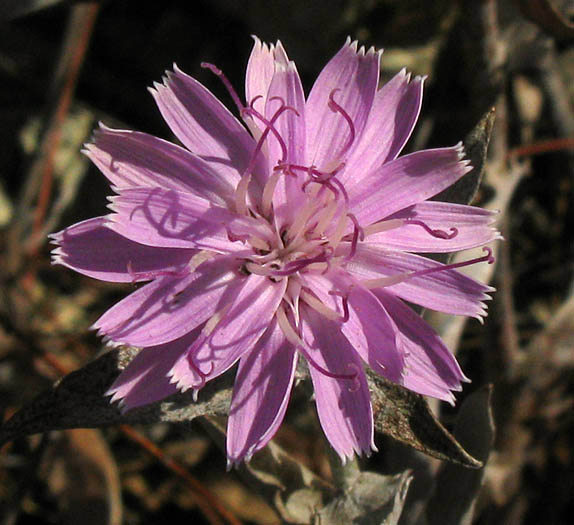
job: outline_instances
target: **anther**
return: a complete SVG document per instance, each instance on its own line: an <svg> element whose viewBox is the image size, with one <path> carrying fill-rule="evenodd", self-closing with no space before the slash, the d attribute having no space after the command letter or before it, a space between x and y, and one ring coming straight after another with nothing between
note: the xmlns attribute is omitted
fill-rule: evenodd
<svg viewBox="0 0 574 525"><path fill-rule="evenodd" d="M260 113L252 107L242 109L241 112L242 116L247 115L255 117L263 123L266 127L261 136L257 144L254 155L255 156L260 150L270 131L276 138L282 150L282 159L278 162L282 163L286 161L287 155L287 146L285 142L278 131L275 127L275 123L281 114L289 110L294 112L298 116L300 115L295 108L285 105L284 101L278 97L273 97L269 100L279 99L282 103L270 120L267 119Z"/></svg>
<svg viewBox="0 0 574 525"><path fill-rule="evenodd" d="M256 95L249 103L249 107L253 109L255 109L254 106L256 101L263 98L263 96L261 95Z"/></svg>
<svg viewBox="0 0 574 525"><path fill-rule="evenodd" d="M335 102L334 98L334 94L341 89L337 88L332 90L329 96L328 106L332 111L340 114L344 118L347 123L349 127L350 132L350 136L348 142L340 153L341 156L345 154L349 149L354 142L356 133L355 129L354 124L351 117L339 104Z"/></svg>
<svg viewBox="0 0 574 525"><path fill-rule="evenodd" d="M304 356L308 363L311 365L318 371L327 377L338 380L340 379L353 381L353 386L358 377L358 372L356 371L350 374L334 373L327 370L320 365L312 358L307 350L303 348L299 348L299 350ZM347 364L351 365L352 363Z"/></svg>
<svg viewBox="0 0 574 525"><path fill-rule="evenodd" d="M212 64L206 62L202 62L201 67L209 70L217 76L218 76L226 88L238 109L240 113L245 109L237 93L234 89L231 83L225 75L219 68Z"/></svg>
<svg viewBox="0 0 574 525"><path fill-rule="evenodd" d="M322 185L331 191L334 195L335 199L338 199L339 195L339 191L342 193L346 204L348 207L349 201L348 195L343 184L334 176L344 168L345 164L343 161L336 168L329 172L322 172L312 165L307 168L303 166L291 165L290 168L295 169L301 169L307 172L309 179L305 181L301 188L304 193L309 184L313 183L317 183Z"/></svg>
<svg viewBox="0 0 574 525"><path fill-rule="evenodd" d="M334 290L327 292L333 296L339 296L342 300L343 315L341 320L345 323L349 320L349 313L348 298L350 290L345 293Z"/></svg>
<svg viewBox="0 0 574 525"><path fill-rule="evenodd" d="M193 354L190 353L187 357L188 362L191 369L200 376L200 384L192 386L195 389L201 389L205 384L208 376L213 372L214 368L214 364L212 361L210 364L210 370L206 373L201 370L199 366L195 363Z"/></svg>
<svg viewBox="0 0 574 525"><path fill-rule="evenodd" d="M353 223L354 227L353 234L351 242L351 248L349 254L344 259L349 260L353 258L356 252L358 241L363 241L365 237L364 231L354 214L350 213L347 213L347 217L349 217Z"/></svg>
<svg viewBox="0 0 574 525"><path fill-rule="evenodd" d="M419 220L410 219L406 219L405 222L406 225L416 225L421 227L431 235L436 238L448 240L453 238L458 235L458 230L455 226L450 228L450 233L440 229L433 229L424 222Z"/></svg>

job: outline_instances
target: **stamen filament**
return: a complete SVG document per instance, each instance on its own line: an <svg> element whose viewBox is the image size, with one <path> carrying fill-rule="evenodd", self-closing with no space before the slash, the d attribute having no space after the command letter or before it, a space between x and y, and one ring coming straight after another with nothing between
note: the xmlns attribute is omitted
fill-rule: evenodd
<svg viewBox="0 0 574 525"><path fill-rule="evenodd" d="M370 289L385 287L394 285L405 281L415 276L415 272L406 272L390 276L379 278L362 280L361 283L365 288Z"/></svg>
<svg viewBox="0 0 574 525"><path fill-rule="evenodd" d="M277 171L271 174L264 187L262 198L261 211L263 216L269 216L270 212L271 212L273 195L281 173Z"/></svg>
<svg viewBox="0 0 574 525"><path fill-rule="evenodd" d="M385 220L366 226L363 230L365 237L377 233L391 230L403 226L405 223L405 221L401 219L392 219L390 220Z"/></svg>
<svg viewBox="0 0 574 525"><path fill-rule="evenodd" d="M309 200L305 205L298 213L293 222L289 228L289 235L291 242L295 241L297 238L303 234L305 230L305 226L310 217L317 211L318 207L316 201Z"/></svg>
<svg viewBox="0 0 574 525"><path fill-rule="evenodd" d="M342 320L342 316L336 311L328 307L321 301L317 298L305 290L302 290L300 296L301 299L309 306L328 319L334 321L338 321Z"/></svg>
<svg viewBox="0 0 574 525"><path fill-rule="evenodd" d="M486 246L481 249L487 254L467 261L463 261L456 263L445 265L441 267L430 268L416 272L417 276L426 275L437 272L438 271L454 269L482 262L487 262L488 264L492 264L495 262L495 258L492 253L492 248Z"/></svg>
<svg viewBox="0 0 574 525"><path fill-rule="evenodd" d="M175 277L183 277L189 275L190 271L188 267L183 268L180 270L162 270L146 272L137 272L133 271L133 265L130 259L127 264L127 271L132 279L132 284L140 280L150 280L155 279L158 277L170 276Z"/></svg>
<svg viewBox="0 0 574 525"><path fill-rule="evenodd" d="M323 263L328 262L327 255L326 251L324 251L313 258L303 259L299 259L288 263L280 270L275 270L273 275L278 276L287 276L297 272L310 265L316 263Z"/></svg>
<svg viewBox="0 0 574 525"><path fill-rule="evenodd" d="M334 251L337 248L342 238L343 238L347 223L347 215L342 213L340 214L339 220L333 233L329 235L329 244Z"/></svg>
<svg viewBox="0 0 574 525"><path fill-rule="evenodd" d="M324 210L321 217L314 230L317 234L322 235L325 231L328 225L331 224L333 218L336 212L338 207L338 203L335 199L331 199Z"/></svg>
<svg viewBox="0 0 574 525"><path fill-rule="evenodd" d="M251 180L251 174L252 173L248 172L243 175L241 179L237 185L235 193L235 202L236 212L240 215L249 215L249 210L247 204L247 193L249 184Z"/></svg>
<svg viewBox="0 0 574 525"><path fill-rule="evenodd" d="M326 262L314 263L313 263L306 267L308 271L319 271L323 274L327 273L329 271L331 262L330 263L330 259L327 259Z"/></svg>
<svg viewBox="0 0 574 525"><path fill-rule="evenodd" d="M249 244L255 249L261 250L264 251L268 251L270 247L268 243L264 240L258 237L254 236L250 236L248 239Z"/></svg>
<svg viewBox="0 0 574 525"><path fill-rule="evenodd" d="M193 272L202 264L215 256L215 253L207 250L203 250L194 255L191 259L188 265L189 273Z"/></svg>
<svg viewBox="0 0 574 525"><path fill-rule="evenodd" d="M281 329L287 340L297 348L303 348L306 346L304 342L296 332L287 318L286 313L282 305L276 310L276 316L278 324Z"/></svg>
<svg viewBox="0 0 574 525"><path fill-rule="evenodd" d="M299 312L300 296L302 288L302 285L299 279L295 278L290 278L288 282L287 289L284 299L285 303L290 306L295 323L295 327L299 327Z"/></svg>
<svg viewBox="0 0 574 525"><path fill-rule="evenodd" d="M250 273L262 276L275 276L275 270L268 266L258 264L250 262L245 263L245 267Z"/></svg>
<svg viewBox="0 0 574 525"><path fill-rule="evenodd" d="M389 286L403 282L412 278L430 274L442 271L450 270L463 267L482 262L486 262L489 264L493 264L495 260L490 247L483 247L483 251L485 251L486 255L466 261L463 261L446 265L441 265L421 270L401 273L394 275L376 279L370 279L361 281L361 284L367 288L376 288Z"/></svg>
<svg viewBox="0 0 574 525"><path fill-rule="evenodd" d="M329 183L331 183L338 187L342 194L347 208L349 205L349 198L345 188L342 182L335 177L331 177L333 178L329 179Z"/></svg>
<svg viewBox="0 0 574 525"><path fill-rule="evenodd" d="M263 264L267 262L275 260L278 257L279 253L277 249L275 249L267 254L255 255L250 256L250 260L255 263L259 264Z"/></svg>

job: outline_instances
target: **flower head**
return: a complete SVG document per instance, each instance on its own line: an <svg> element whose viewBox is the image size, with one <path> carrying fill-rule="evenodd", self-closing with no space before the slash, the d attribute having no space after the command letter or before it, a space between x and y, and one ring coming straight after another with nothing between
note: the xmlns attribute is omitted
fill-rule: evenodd
<svg viewBox="0 0 574 525"><path fill-rule="evenodd" d="M478 208L427 200L449 186L470 170L461 145L398 156L410 135L419 114L424 79L400 72L379 90L380 53L348 40L322 71L306 98L296 69L281 44L267 45L256 39L246 72L246 102L242 103L218 68L205 64L225 81L238 107L241 122L200 83L176 68L150 90L165 120L184 147L141 133L100 127L85 152L109 180L116 194L110 200L111 214L81 222L55 234L54 261L97 279L118 282L149 282L107 311L93 326L111 342L144 348L107 392L126 409L157 401L179 390L199 389L239 361L229 416L227 450L230 464L249 458L270 440L284 418L299 355L306 360L314 387L319 418L328 440L343 459L374 449L372 409L363 364L383 376L418 393L452 402L465 376L438 336L403 300L443 312L481 318L490 288L456 271L458 266L492 260L491 255L448 266L415 253L450 252L482 246L500 236L492 227L493 213Z"/></svg>

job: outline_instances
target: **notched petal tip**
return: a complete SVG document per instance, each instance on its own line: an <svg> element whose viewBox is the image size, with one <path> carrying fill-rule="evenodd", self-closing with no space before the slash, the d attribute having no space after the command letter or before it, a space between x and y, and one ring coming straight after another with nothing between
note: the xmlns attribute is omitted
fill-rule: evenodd
<svg viewBox="0 0 574 525"><path fill-rule="evenodd" d="M61 231L48 234L48 238L50 243L57 245L62 241L64 234L65 230L61 230Z"/></svg>
<svg viewBox="0 0 574 525"><path fill-rule="evenodd" d="M95 133L106 132L110 132L121 131L116 129L115 129L105 124L102 120L98 121L98 128L95 129Z"/></svg>
<svg viewBox="0 0 574 525"><path fill-rule="evenodd" d="M459 141L458 143L453 146L453 148L456 152L458 157L458 160L463 162L470 163L470 160L466 158L466 153L464 147L463 141Z"/></svg>
<svg viewBox="0 0 574 525"><path fill-rule="evenodd" d="M120 393L120 387L113 387L115 388L110 388L102 395L105 397L110 397L109 402L112 404L116 404L120 409L123 413L129 409L126 407L125 396L128 394L124 393L124 394Z"/></svg>
<svg viewBox="0 0 574 525"><path fill-rule="evenodd" d="M51 262L50 260L51 265L56 265L61 264L59 265L64 265L62 256L59 254L52 253L51 258Z"/></svg>
<svg viewBox="0 0 574 525"><path fill-rule="evenodd" d="M108 202L105 207L110 210L112 213L105 216L104 226L106 226L108 222L115 223L116 221L116 216L118 212L117 206L116 199L119 195L111 195L107 197Z"/></svg>
<svg viewBox="0 0 574 525"><path fill-rule="evenodd" d="M373 56L378 55L379 60L382 54L383 50L377 50L374 46L370 46L366 53L366 55L369 57Z"/></svg>

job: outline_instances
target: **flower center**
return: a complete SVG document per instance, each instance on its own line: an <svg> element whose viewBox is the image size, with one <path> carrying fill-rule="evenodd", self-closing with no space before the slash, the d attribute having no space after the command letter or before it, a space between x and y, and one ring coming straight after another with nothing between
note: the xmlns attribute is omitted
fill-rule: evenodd
<svg viewBox="0 0 574 525"><path fill-rule="evenodd" d="M337 265L344 265L356 255L359 243L372 234L410 225L421 227L430 235L447 242L458 235L458 228L452 227L447 231L430 226L420 219L388 219L363 227L356 216L349 210L349 198L347 190L337 176L345 167L345 158L356 140L356 128L351 115L334 99L339 88L332 89L326 105L334 113L338 114L349 129L348 140L333 155L330 163L323 160L322 169L314 165L296 164L289 159L289 145L276 124L288 112L301 119L299 112L278 96L268 99L279 101L280 105L270 117L257 111L253 105L263 96L257 96L245 107L223 73L212 64L201 64L221 78L238 108L241 116L257 141L250 159L235 190L235 211L240 215L251 217L267 226L260 231L274 231L274 240L256 235L237 237L228 229L229 239L250 244L250 253L242 256L242 268L243 273L265 276L275 282L287 279L286 292L275 316L284 335L306 358L308 363L322 373L332 378L356 380L358 373L350 364L350 371L334 374L322 368L311 356L311 350L301 336L299 305L301 301L327 319L338 322L347 322L350 316L349 301L352 285L342 290L331 290L329 294L340 299L341 307L336 310L320 299L306 284L305 272L326 273ZM487 255L469 261L362 281L361 285L367 288L391 286L413 278L484 261L493 262L492 251L487 248ZM271 135L280 147L280 157L266 179L264 187L249 191L260 155L267 155L265 143ZM294 191L290 194L286 190L289 220L276 221L274 205L277 187L282 178Z"/></svg>

